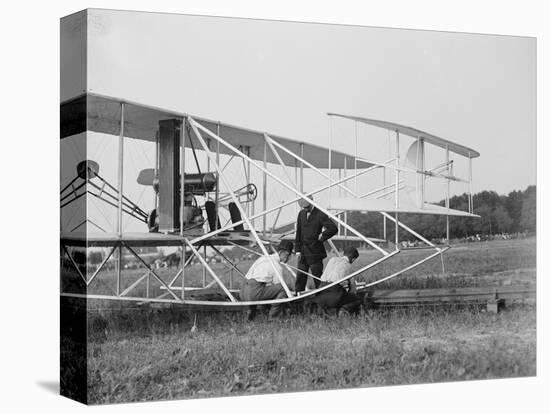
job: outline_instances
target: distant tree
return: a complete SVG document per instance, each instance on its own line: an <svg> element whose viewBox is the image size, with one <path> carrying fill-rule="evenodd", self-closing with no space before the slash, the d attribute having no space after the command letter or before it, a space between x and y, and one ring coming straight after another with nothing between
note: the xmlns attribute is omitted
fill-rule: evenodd
<svg viewBox="0 0 550 414"><path fill-rule="evenodd" d="M99 264L103 261L103 253L100 251L93 251L89 253L89 255L88 259L90 264L94 265Z"/></svg>
<svg viewBox="0 0 550 414"><path fill-rule="evenodd" d="M474 209L475 214L479 215L480 217L477 222L475 226L475 234L492 234L493 230L492 225L492 212L490 206L483 204L485 205L480 205Z"/></svg>
<svg viewBox="0 0 550 414"><path fill-rule="evenodd" d="M500 196L494 191L482 191L482 192L475 194L473 198L474 207L478 205L488 205L491 209L495 209L497 207L502 204L502 200Z"/></svg>
<svg viewBox="0 0 550 414"><path fill-rule="evenodd" d="M519 231L520 227L520 222L523 203L524 196L523 192L519 191L511 191L505 199L504 204L509 216L512 221L510 232L515 232Z"/></svg>
<svg viewBox="0 0 550 414"><path fill-rule="evenodd" d="M84 251L80 250L76 250L72 252L72 257L75 263L79 265L85 265L86 263L86 254Z"/></svg>
<svg viewBox="0 0 550 414"><path fill-rule="evenodd" d="M504 232L508 233L524 230L535 231L536 186L530 186L524 191L513 191L507 195L500 195L494 191L483 191L473 195L473 202L474 212L481 218L449 217L450 238L460 238L478 234L494 234ZM402 222L429 239L436 238L446 237L446 216L441 216L410 214L400 214L399 218ZM351 211L348 215L348 222L361 233L373 237L383 237L383 219L381 215L375 212L364 213ZM450 198L450 208L463 211L468 211L469 205L469 195L465 193ZM389 240L394 239L395 227L391 221L387 221L387 231L386 235ZM400 230L400 240L413 240L416 238L404 230ZM436 204L444 206L446 201L442 200Z"/></svg>
<svg viewBox="0 0 550 414"><path fill-rule="evenodd" d="M493 210L491 215L494 225L494 233L506 233L510 232L512 225L512 220L503 206L500 206Z"/></svg>
<svg viewBox="0 0 550 414"><path fill-rule="evenodd" d="M535 188L531 189L532 186L526 190L526 197L523 201L520 222L520 226L522 230L530 232L536 232L536 193Z"/></svg>
<svg viewBox="0 0 550 414"><path fill-rule="evenodd" d="M530 195L536 196L536 187L535 185L531 185L530 187L529 185L523 193L524 199L528 197Z"/></svg>
<svg viewBox="0 0 550 414"><path fill-rule="evenodd" d="M181 249L178 249L178 251L172 253L166 256L165 259L166 262L169 267L179 266L181 262Z"/></svg>
<svg viewBox="0 0 550 414"><path fill-rule="evenodd" d="M383 219L381 215L373 212L371 213L364 213L355 211L348 214L348 222L351 226L355 228L361 233L366 235L370 237L375 237L379 238L383 236Z"/></svg>
<svg viewBox="0 0 550 414"><path fill-rule="evenodd" d="M474 204L473 213L480 216L480 218L467 218L468 224L468 235L475 235L484 233L483 227L484 221L483 217L488 214L488 210L483 206L478 205Z"/></svg>
<svg viewBox="0 0 550 414"><path fill-rule="evenodd" d="M233 248L228 248L224 250L223 249L223 254L230 260L234 260L243 256L244 252L243 250L237 247L231 247Z"/></svg>
<svg viewBox="0 0 550 414"><path fill-rule="evenodd" d="M459 205L468 205L468 194L464 193L464 194L452 196L449 200L449 207L453 209L457 209ZM440 205L444 205L444 201L442 201Z"/></svg>

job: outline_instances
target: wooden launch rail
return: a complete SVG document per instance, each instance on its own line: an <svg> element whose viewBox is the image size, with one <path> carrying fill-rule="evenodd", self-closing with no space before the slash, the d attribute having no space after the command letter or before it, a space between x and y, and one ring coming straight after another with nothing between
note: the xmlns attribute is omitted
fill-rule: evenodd
<svg viewBox="0 0 550 414"><path fill-rule="evenodd" d="M506 305L515 302L533 302L536 298L536 287L532 285L512 285L510 286L488 287L456 288L421 289L396 290L376 289L364 292L359 291L359 295L363 295L363 303L366 309L381 307L414 306L455 305L479 305L486 306L487 311L496 313ZM202 289L196 293L204 300L219 300L220 289ZM150 307L160 309L179 308L182 304L166 303L148 303ZM208 311L242 311L243 307L209 306ZM184 305L187 309L201 311L204 307L193 305ZM107 308L107 310L120 310L124 308ZM123 309L131 309L127 307Z"/></svg>
<svg viewBox="0 0 550 414"><path fill-rule="evenodd" d="M474 303L483 304L487 304L487 310L497 312L507 303L517 301L536 300L536 286L514 285L510 286L488 287L458 288L418 289L404 290L384 290L378 289L365 292L363 300L366 307L387 306L418 305L455 304L469 304Z"/></svg>

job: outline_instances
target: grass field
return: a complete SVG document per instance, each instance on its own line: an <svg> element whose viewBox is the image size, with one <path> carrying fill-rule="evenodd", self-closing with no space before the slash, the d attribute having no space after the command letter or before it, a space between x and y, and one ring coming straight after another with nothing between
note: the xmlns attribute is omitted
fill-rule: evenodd
<svg viewBox="0 0 550 414"><path fill-rule="evenodd" d="M515 283L527 284L535 281L536 251L535 238L503 240L455 245L443 255L443 261L437 257L389 281L379 285L378 288L396 289L490 286ZM359 276L356 280L371 282L395 272L433 253L426 250L411 250L404 251L373 269ZM102 270L88 290L88 293L113 295L116 290L116 272ZM234 271L232 277L225 266L219 263L211 266L227 287L240 288L242 277ZM202 287L203 281L202 265L186 266L186 286ZM145 267L123 271L121 291L129 286L145 273ZM352 266L353 271L381 257L379 253L371 249L362 251L359 258ZM168 284L175 275L178 269L174 267L154 270ZM150 293L152 297L163 293L158 282L151 278ZM246 273L253 261L247 261L236 264L242 273ZM145 279L133 292L140 295L145 295L146 283ZM285 279L290 288L293 288L294 280L289 274L285 274ZM289 263L296 266L296 259L292 258ZM78 282L78 277L75 273L71 280ZM213 280L206 274L206 284ZM310 277L309 286L313 289L313 282ZM178 279L176 286L182 284Z"/></svg>
<svg viewBox="0 0 550 414"><path fill-rule="evenodd" d="M186 309L154 310L147 308L121 311L89 309L88 368L89 402L93 404L165 399L296 391L493 378L536 375L536 316L533 304L516 304L497 314L488 313L477 307L426 307L379 310L357 317L321 317L316 315L294 314L281 321L269 321L262 314L252 323L245 322L243 313L195 313ZM441 272L441 260L435 260L382 287L389 288L464 286L535 283L535 239L474 243L452 248L445 257L445 274ZM411 259L404 254L398 259L404 262L385 266L395 266ZM102 306L97 301L91 308ZM366 278L378 277L373 273ZM406 252L414 255L426 253ZM196 330L192 329L196 317Z"/></svg>
<svg viewBox="0 0 550 414"><path fill-rule="evenodd" d="M145 334L116 334L104 341L92 342L88 349L89 398L91 403L101 403L297 391L402 384L408 384L535 375L536 357L535 315L532 308L518 307L496 315L469 309L428 311L424 310L401 310L378 312L369 318L330 318L294 316L282 321L270 322L264 319L248 324L237 318L200 316L195 333L190 331L192 321L170 325L165 331Z"/></svg>
<svg viewBox="0 0 550 414"><path fill-rule="evenodd" d="M528 239L500 240L455 245L443 255L444 272L441 259L435 258L378 287L382 288L402 289L487 286L509 284L515 284L534 283L536 275L536 241L533 237ZM377 280L383 276L394 272L428 255L428 251L418 251L413 250L400 253L388 263L384 263L373 271L364 276L365 281ZM363 254L363 260L372 260L374 252L368 251ZM355 268L362 263L354 263Z"/></svg>

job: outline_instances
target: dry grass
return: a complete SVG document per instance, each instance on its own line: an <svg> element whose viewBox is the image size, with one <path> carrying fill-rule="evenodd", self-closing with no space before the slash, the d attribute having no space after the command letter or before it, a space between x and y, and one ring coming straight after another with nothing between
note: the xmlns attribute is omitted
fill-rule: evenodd
<svg viewBox="0 0 550 414"><path fill-rule="evenodd" d="M190 309L178 308L159 310L146 307L129 310L96 310L108 306L105 302L88 302L88 370L89 402L93 404L151 400L296 391L525 376L536 375L536 317L534 306L515 305L498 314L483 313L478 307L463 308L440 307L381 310L356 318L324 318L314 315L294 314L284 320L271 322L262 315L253 323L246 323L242 313L197 313L197 331L191 332L195 314ZM445 256L445 273L441 273L441 262L435 259L380 288L452 287L535 282L535 239L469 244L453 248ZM426 252L402 252L382 270L387 273ZM195 283L201 283L201 275L197 271ZM367 252L361 258L366 261L373 252ZM368 274L366 280L380 275Z"/></svg>
<svg viewBox="0 0 550 414"><path fill-rule="evenodd" d="M88 354L90 403L103 403L312 390L506 377L535 375L535 316L532 308L516 308L497 315L470 309L429 311L423 310L399 310L378 312L369 318L330 318L294 316L282 321L270 322L262 319L254 323L245 323L241 315L203 315L199 317L197 331L191 332L192 319L166 326L163 333L136 335L112 332L104 341L90 343Z"/></svg>
<svg viewBox="0 0 550 414"><path fill-rule="evenodd" d="M529 239L501 240L488 242L470 243L454 246L443 255L443 266L441 259L437 257L409 271L398 277L378 286L385 289L444 288L483 286L489 286L515 283L533 283L535 279L536 267L536 241L534 237ZM404 268L417 261L433 253L433 251L419 251L412 250L401 252L389 261L362 276L364 281L373 281ZM357 268L376 257L374 251L366 251L353 266Z"/></svg>

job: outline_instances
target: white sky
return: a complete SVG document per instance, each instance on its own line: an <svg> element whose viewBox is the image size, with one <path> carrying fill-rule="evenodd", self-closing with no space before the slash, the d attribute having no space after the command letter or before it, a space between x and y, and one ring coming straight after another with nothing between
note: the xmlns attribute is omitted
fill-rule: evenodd
<svg viewBox="0 0 550 414"><path fill-rule="evenodd" d="M478 150L482 156L474 161L474 191L493 190L503 194L536 183L536 43L534 38L316 24L100 10L88 10L87 87L89 91L180 111L327 146L329 141L329 111L391 121L411 126ZM360 154L379 161L388 149L387 132L372 128L359 128ZM337 121L333 129L333 140L338 149L353 152L353 126ZM82 93L76 86L62 90L62 99ZM124 185L130 197L137 198L143 189ZM109 169L115 152L107 151L112 160L99 161L103 168ZM428 198L434 201L443 198L442 193L428 192ZM434 165L445 160L442 152L435 159ZM468 190L464 187L453 187L458 194ZM460 171L467 177L465 164ZM406 151L405 139L401 151Z"/></svg>

